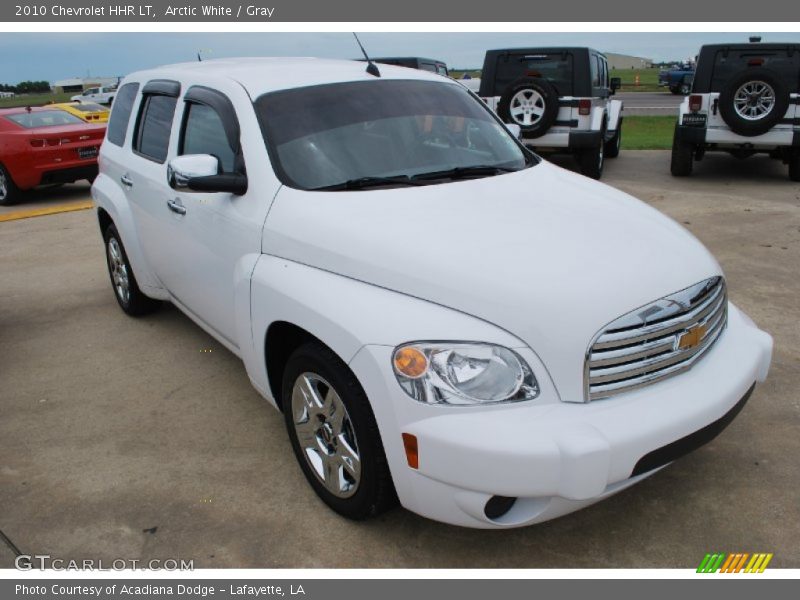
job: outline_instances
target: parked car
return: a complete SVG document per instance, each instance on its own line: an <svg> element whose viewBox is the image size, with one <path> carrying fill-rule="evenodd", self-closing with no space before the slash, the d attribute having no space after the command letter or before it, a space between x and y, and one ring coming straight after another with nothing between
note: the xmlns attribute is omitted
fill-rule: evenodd
<svg viewBox="0 0 800 600"><path fill-rule="evenodd" d="M658 75L658 85L661 87L668 87L671 92L676 95L688 95L691 91L695 70L693 64L685 63L677 67L669 69L661 70Z"/></svg>
<svg viewBox="0 0 800 600"><path fill-rule="evenodd" d="M671 171L674 176L690 176L695 161L700 161L707 151L723 151L741 159L761 152L788 164L790 180L800 182L800 44L746 43L710 45L701 47L692 93L681 104L672 147Z"/></svg>
<svg viewBox="0 0 800 600"><path fill-rule="evenodd" d="M440 60L420 57L382 57L372 59L375 63L399 66L428 71L442 75L448 76L449 74L447 66L445 62Z"/></svg>
<svg viewBox="0 0 800 600"><path fill-rule="evenodd" d="M91 102L111 106L117 93L117 86L101 86L99 87L89 88L85 90L80 94L71 97L71 101L82 102Z"/></svg>
<svg viewBox="0 0 800 600"><path fill-rule="evenodd" d="M107 123L110 112L109 108L95 103L85 102L71 102L67 103L55 103L48 106L52 108L62 109L86 122L93 123Z"/></svg>
<svg viewBox="0 0 800 600"><path fill-rule="evenodd" d="M41 185L68 183L83 179L92 181L98 172L97 161L98 150L105 134L105 124L88 124L77 117L62 110L49 107L35 108L22 108L0 109L0 205L9 205L20 201L23 192Z"/></svg>
<svg viewBox="0 0 800 600"><path fill-rule="evenodd" d="M723 272L708 251L686 229L634 198L543 161L521 144L486 105L456 81L421 71L382 65L377 78L356 61L276 58L203 61L133 73L121 85L101 152L100 173L92 189L114 294L123 312L136 317L169 300L242 361L257 392L283 413L291 445L308 483L327 505L347 518L366 518L399 503L428 518L470 527L505 528L547 520L611 496L713 438L737 415L757 381L764 381L770 363L772 340L729 301Z"/></svg>
<svg viewBox="0 0 800 600"><path fill-rule="evenodd" d="M564 48L538 47L528 48L489 50L485 56L479 94L490 107L498 113L504 122L518 125L522 131L522 143L536 151L573 153L576 157L582 174L595 179L601 179L605 159L618 156L621 143L623 102L610 98L621 85L619 78L610 78L607 60L603 54L590 48Z"/></svg>

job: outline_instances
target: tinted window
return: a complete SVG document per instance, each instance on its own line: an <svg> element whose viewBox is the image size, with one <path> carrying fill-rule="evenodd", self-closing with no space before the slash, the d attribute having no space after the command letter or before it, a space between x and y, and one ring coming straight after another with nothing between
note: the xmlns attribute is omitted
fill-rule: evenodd
<svg viewBox="0 0 800 600"><path fill-rule="evenodd" d="M560 96L572 95L573 63L572 55L565 53L538 53L526 55L500 55L497 60L495 84L495 95L501 95L507 86L521 77L532 77L543 78L555 86Z"/></svg>
<svg viewBox="0 0 800 600"><path fill-rule="evenodd" d="M420 69L423 70L433 72L437 72L437 70L436 65L435 65L431 63L427 63L423 62L424 63L420 63Z"/></svg>
<svg viewBox="0 0 800 600"><path fill-rule="evenodd" d="M797 92L800 86L800 53L794 51L791 55L785 51L760 51L756 48L743 50L718 51L714 59L714 65L710 92L721 92L727 80L745 69L759 67L763 67L775 72L789 86L790 92Z"/></svg>
<svg viewBox="0 0 800 600"><path fill-rule="evenodd" d="M446 66L440 64L436 66L437 72L442 75L448 75L448 70Z"/></svg>
<svg viewBox="0 0 800 600"><path fill-rule="evenodd" d="M139 87L139 83L129 83L122 86L116 96L111 112L108 125L107 140L112 143L119 146L123 146L125 141L128 126L133 106Z"/></svg>
<svg viewBox="0 0 800 600"><path fill-rule="evenodd" d="M223 123L217 112L208 106L200 104L187 104L188 113L185 120L181 149L181 154L207 154L214 155L219 159L224 172L233 172L235 156L228 142Z"/></svg>
<svg viewBox="0 0 800 600"><path fill-rule="evenodd" d="M164 162L167 156L172 122L177 101L175 97L159 95L145 96L138 127L137 142L134 149L146 157L159 162Z"/></svg>
<svg viewBox="0 0 800 600"><path fill-rule="evenodd" d="M80 124L85 123L80 118L60 110L49 110L47 111L36 111L17 114L7 116L6 118L23 127L28 128L48 127L53 126Z"/></svg>

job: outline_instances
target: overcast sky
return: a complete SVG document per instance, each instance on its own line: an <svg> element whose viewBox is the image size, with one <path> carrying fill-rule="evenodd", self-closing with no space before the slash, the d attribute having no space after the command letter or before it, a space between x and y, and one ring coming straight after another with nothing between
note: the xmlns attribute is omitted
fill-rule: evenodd
<svg viewBox="0 0 800 600"><path fill-rule="evenodd" d="M23 80L55 80L80 76L118 76L139 69L196 59L197 51L203 49L206 57L253 56L314 56L330 58L353 58L360 54L350 33L139 33L3 33L0 38L0 83L17 83ZM443 60L453 68L480 68L486 49L538 45L563 45L592 46L602 51L636 55L662 61L682 60L694 56L703 43L747 41L748 34L740 33L448 33L364 33L359 35L368 52L374 56L424 56ZM763 36L763 41L800 41L800 33L771 33Z"/></svg>

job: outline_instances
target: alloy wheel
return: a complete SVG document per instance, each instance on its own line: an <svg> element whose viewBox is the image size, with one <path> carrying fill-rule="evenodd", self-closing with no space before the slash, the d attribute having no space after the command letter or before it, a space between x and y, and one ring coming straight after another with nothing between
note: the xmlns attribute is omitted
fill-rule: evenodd
<svg viewBox="0 0 800 600"><path fill-rule="evenodd" d="M734 108L737 114L742 118L749 121L757 121L762 119L768 115L774 108L776 101L776 96L772 87L764 81L749 81L738 88L734 95Z"/></svg>
<svg viewBox="0 0 800 600"><path fill-rule="evenodd" d="M108 242L107 247L108 262L115 291L122 303L126 305L130 302L130 280L127 266L119 242L115 237L111 237Z"/></svg>
<svg viewBox="0 0 800 600"><path fill-rule="evenodd" d="M291 398L292 422L303 456L314 474L330 493L339 498L348 498L357 491L361 477L361 461L358 444L352 422L344 403L334 388L319 375L311 372L304 372L294 382Z"/></svg>
<svg viewBox="0 0 800 600"><path fill-rule="evenodd" d="M509 110L511 117L519 124L525 126L530 126L535 124L542 119L545 111L545 101L543 96L537 91L533 89L524 89L515 94L511 99Z"/></svg>

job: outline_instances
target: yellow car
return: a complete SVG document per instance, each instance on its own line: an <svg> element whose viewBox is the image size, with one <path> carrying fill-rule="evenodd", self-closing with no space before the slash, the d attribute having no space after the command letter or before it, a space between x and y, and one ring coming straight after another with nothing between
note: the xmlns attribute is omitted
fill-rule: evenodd
<svg viewBox="0 0 800 600"><path fill-rule="evenodd" d="M109 108L95 103L68 102L64 103L54 103L47 108L56 108L67 112L78 117L84 121L91 123L104 123L108 122L110 112Z"/></svg>

